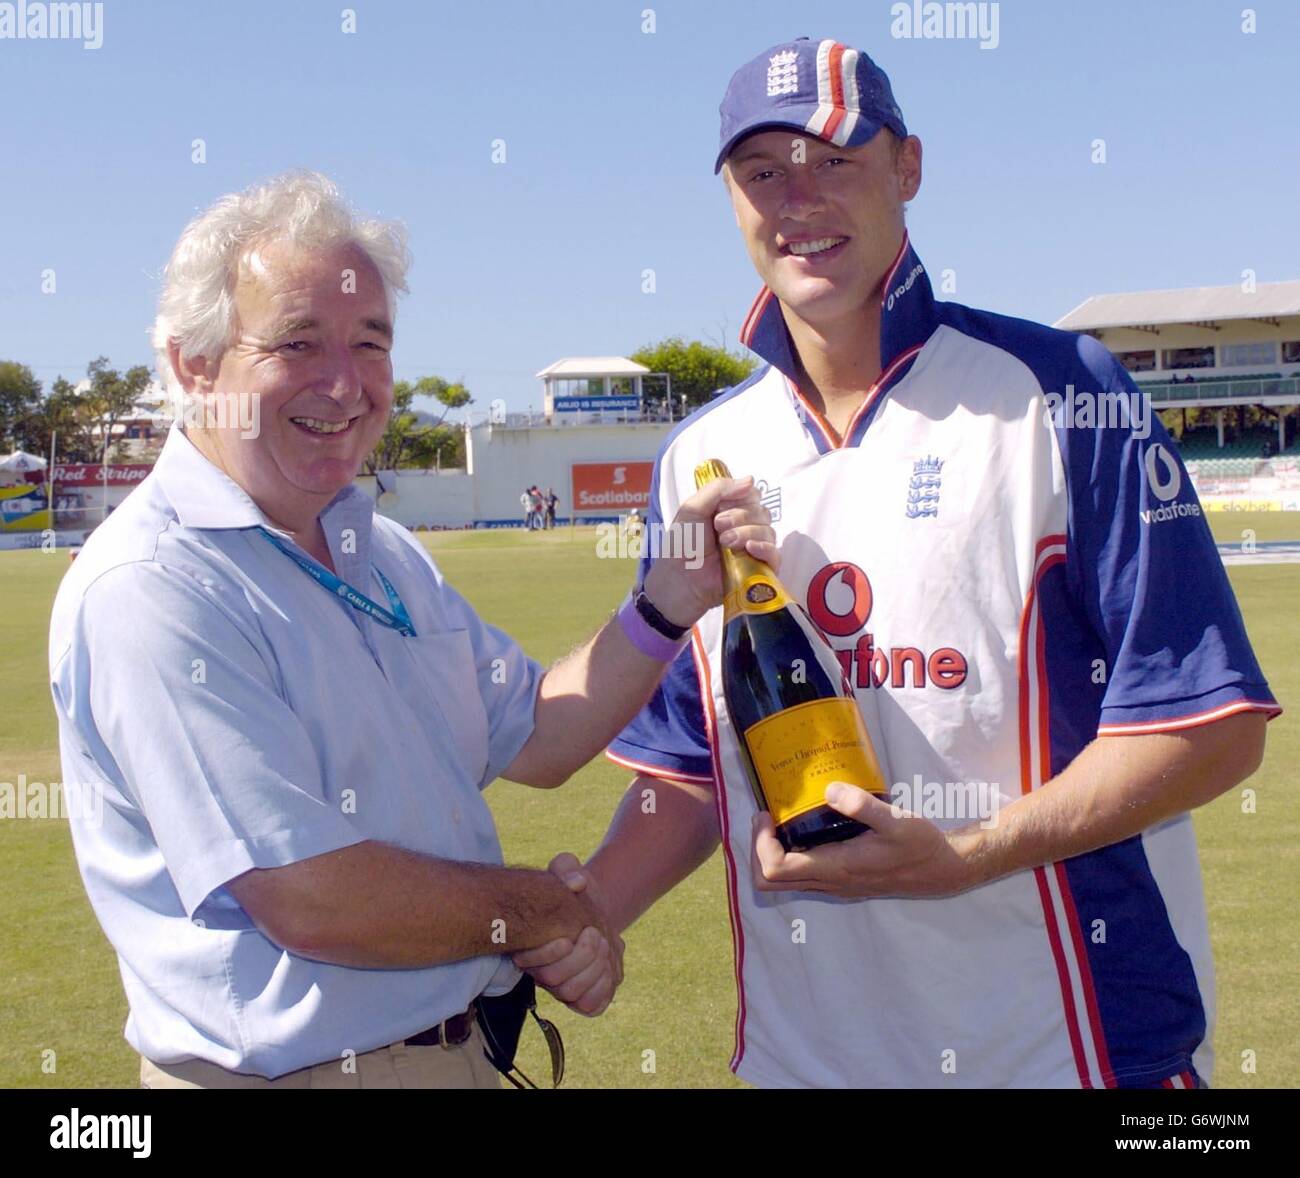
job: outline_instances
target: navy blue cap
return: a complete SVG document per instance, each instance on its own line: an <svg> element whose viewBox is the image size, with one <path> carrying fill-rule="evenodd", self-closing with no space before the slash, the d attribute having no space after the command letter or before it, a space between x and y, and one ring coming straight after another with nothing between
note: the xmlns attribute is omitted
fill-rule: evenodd
<svg viewBox="0 0 1300 1178"><path fill-rule="evenodd" d="M721 123L720 146L714 173L719 171L727 155L740 139L760 129L786 128L807 133L840 146L859 146L870 141L882 127L889 127L900 139L908 137L901 112L894 100L888 77L865 53L833 40L813 41L805 37L768 48L734 74L720 107Z"/></svg>

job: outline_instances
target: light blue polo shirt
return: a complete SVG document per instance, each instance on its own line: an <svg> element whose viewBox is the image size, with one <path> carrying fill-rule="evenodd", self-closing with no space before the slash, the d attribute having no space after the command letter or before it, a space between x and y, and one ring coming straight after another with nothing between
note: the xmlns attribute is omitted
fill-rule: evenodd
<svg viewBox="0 0 1300 1178"><path fill-rule="evenodd" d="M502 992L518 975L504 958L492 956L424 969L358 969L305 960L273 944L256 929L224 885L251 868L273 868L373 839L449 860L502 864L502 852L482 790L510 763L531 734L541 670L505 633L482 622L405 529L375 514L369 496L348 487L321 516L338 576L381 605L388 601L374 568L385 573L409 611L417 636L407 638L363 614L319 584L257 529L269 524L251 499L174 428L153 472L93 534L60 585L51 623L50 662L65 785L102 790L104 806L82 806L70 821L78 863L94 910L116 951L129 1004L126 1038L138 1052L161 1064L200 1058L228 1069L270 1077L400 1040L461 1011L482 991Z"/></svg>

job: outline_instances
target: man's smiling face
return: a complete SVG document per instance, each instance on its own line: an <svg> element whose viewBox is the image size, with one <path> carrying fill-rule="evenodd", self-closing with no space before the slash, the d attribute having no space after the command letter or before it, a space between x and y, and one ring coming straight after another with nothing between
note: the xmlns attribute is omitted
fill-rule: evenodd
<svg viewBox="0 0 1300 1178"><path fill-rule="evenodd" d="M257 400L259 429L254 437L244 437L238 426L191 431L197 445L245 490L272 519L283 523L317 512L354 479L362 462L382 436L392 404L393 382L391 361L392 327L381 275L362 249L354 244L313 251L275 240L251 252L241 266L234 294L237 334L213 373L211 365L196 389L199 395L226 399L226 405Z"/></svg>
<svg viewBox="0 0 1300 1178"><path fill-rule="evenodd" d="M885 129L861 147L842 148L809 135L786 130L759 131L742 140L729 155L724 172L739 227L758 274L786 308L814 327L862 312L879 287L900 246L904 231L903 205L920 188L921 143L912 136L900 143Z"/></svg>

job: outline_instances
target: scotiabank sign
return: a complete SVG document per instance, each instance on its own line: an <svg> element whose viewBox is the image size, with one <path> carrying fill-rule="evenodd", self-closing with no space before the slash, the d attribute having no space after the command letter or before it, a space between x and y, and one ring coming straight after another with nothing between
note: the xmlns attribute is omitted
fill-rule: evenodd
<svg viewBox="0 0 1300 1178"><path fill-rule="evenodd" d="M141 482L153 468L151 464L111 464L103 467L99 464L57 464L53 471L53 480L57 485L72 486L101 486L105 480L109 486L134 486ZM26 474L27 482L42 483L46 480L46 471L37 471Z"/></svg>
<svg viewBox="0 0 1300 1178"><path fill-rule="evenodd" d="M574 463L571 468L571 502L576 513L620 514L635 508L645 511L648 506L653 464L649 461L614 463Z"/></svg>

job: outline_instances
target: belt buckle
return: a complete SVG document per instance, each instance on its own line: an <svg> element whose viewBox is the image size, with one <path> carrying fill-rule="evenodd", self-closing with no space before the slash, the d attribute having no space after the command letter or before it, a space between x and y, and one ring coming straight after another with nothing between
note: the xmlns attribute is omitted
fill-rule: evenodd
<svg viewBox="0 0 1300 1178"><path fill-rule="evenodd" d="M472 1012L464 1012L444 1020L438 1025L440 1047L445 1050L450 1050L467 1042L472 1032ZM452 1037L452 1025L454 1024L459 1037Z"/></svg>

